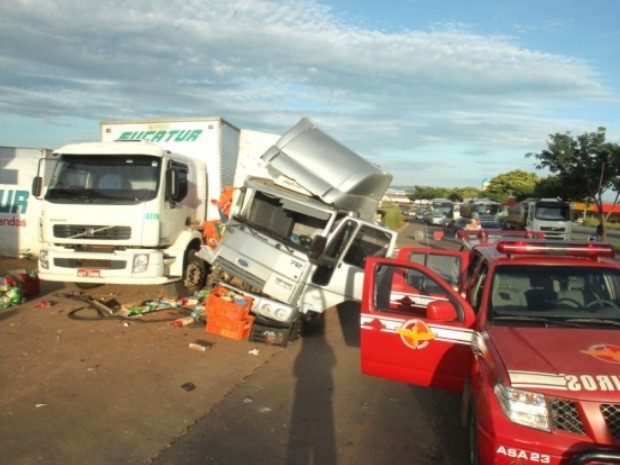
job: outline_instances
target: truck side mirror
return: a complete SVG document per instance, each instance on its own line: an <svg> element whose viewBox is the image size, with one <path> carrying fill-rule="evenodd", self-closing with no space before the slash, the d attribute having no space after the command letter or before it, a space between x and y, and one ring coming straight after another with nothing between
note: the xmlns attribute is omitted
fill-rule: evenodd
<svg viewBox="0 0 620 465"><path fill-rule="evenodd" d="M308 256L309 256L310 260L317 260L323 253L326 246L327 240L326 236L316 235L312 240L310 244Z"/></svg>
<svg viewBox="0 0 620 465"><path fill-rule="evenodd" d="M43 179L41 176L37 176L33 178L31 189L31 192L34 197L40 197L42 191Z"/></svg>
<svg viewBox="0 0 620 465"><path fill-rule="evenodd" d="M176 170L172 169L166 170L165 183L165 200L171 202L176 202L177 197L178 193L178 174Z"/></svg>
<svg viewBox="0 0 620 465"><path fill-rule="evenodd" d="M427 305L426 311L428 319L434 321L455 321L457 318L457 314L455 306L451 302L447 301L440 300L436 300L431 302Z"/></svg>

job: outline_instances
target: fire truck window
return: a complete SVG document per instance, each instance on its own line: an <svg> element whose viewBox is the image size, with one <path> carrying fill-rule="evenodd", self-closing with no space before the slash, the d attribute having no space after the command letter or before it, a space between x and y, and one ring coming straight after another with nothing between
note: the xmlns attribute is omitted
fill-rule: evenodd
<svg viewBox="0 0 620 465"><path fill-rule="evenodd" d="M469 302L472 307L476 313L479 311L482 300L482 297L485 287L487 275L487 263L483 262L477 272L475 278L475 282L469 296Z"/></svg>
<svg viewBox="0 0 620 465"><path fill-rule="evenodd" d="M426 314L426 308L429 303L438 300L453 300L448 292L442 288L440 284L420 270L390 265L382 265L376 274L375 289L375 309L384 312L404 313L424 318ZM458 303L453 302L459 309Z"/></svg>

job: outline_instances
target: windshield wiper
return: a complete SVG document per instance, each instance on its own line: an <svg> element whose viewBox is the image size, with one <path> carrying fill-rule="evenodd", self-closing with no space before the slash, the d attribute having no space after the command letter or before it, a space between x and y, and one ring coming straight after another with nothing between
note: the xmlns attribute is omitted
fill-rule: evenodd
<svg viewBox="0 0 620 465"><path fill-rule="evenodd" d="M495 315L490 322L491 323L498 321L507 321L526 322L543 323L547 325L558 325L572 327L580 327L583 326L577 323L581 320L576 321L572 319L551 319L546 317L523 315L505 315L499 316Z"/></svg>
<svg viewBox="0 0 620 465"><path fill-rule="evenodd" d="M593 318L571 318L564 321L592 324L608 325L616 327L620 327L620 320L601 319Z"/></svg>

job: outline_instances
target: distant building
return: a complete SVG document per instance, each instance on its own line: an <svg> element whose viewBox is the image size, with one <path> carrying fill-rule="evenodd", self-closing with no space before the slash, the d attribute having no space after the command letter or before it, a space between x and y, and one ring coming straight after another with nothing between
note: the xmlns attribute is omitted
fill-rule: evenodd
<svg viewBox="0 0 620 465"><path fill-rule="evenodd" d="M386 202L391 202L396 203L402 205L408 205L412 204L411 200L405 194L395 193L386 193L383 198L382 200Z"/></svg>
<svg viewBox="0 0 620 465"><path fill-rule="evenodd" d="M584 202L576 202L572 204L572 210L573 220L577 219L582 218L586 215L590 216L594 216L598 215L597 206L593 203L589 203L586 211ZM620 222L620 205L615 205L611 214L608 221L611 223L615 223ZM612 209L613 204L610 202L603 202L603 212L606 216Z"/></svg>

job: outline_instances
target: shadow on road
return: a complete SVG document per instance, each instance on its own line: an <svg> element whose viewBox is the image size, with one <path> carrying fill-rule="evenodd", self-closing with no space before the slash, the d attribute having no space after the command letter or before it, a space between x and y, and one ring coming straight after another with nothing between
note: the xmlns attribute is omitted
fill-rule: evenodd
<svg viewBox="0 0 620 465"><path fill-rule="evenodd" d="M323 321L323 327L317 329L302 339L302 348L296 359L294 367L294 375L296 379L294 398L291 414L287 456L287 464L292 465L320 464L325 465L333 465L337 464L336 453L336 438L334 430L333 407L332 395L334 386L332 375L332 370L336 362L333 350L326 340Z"/></svg>

